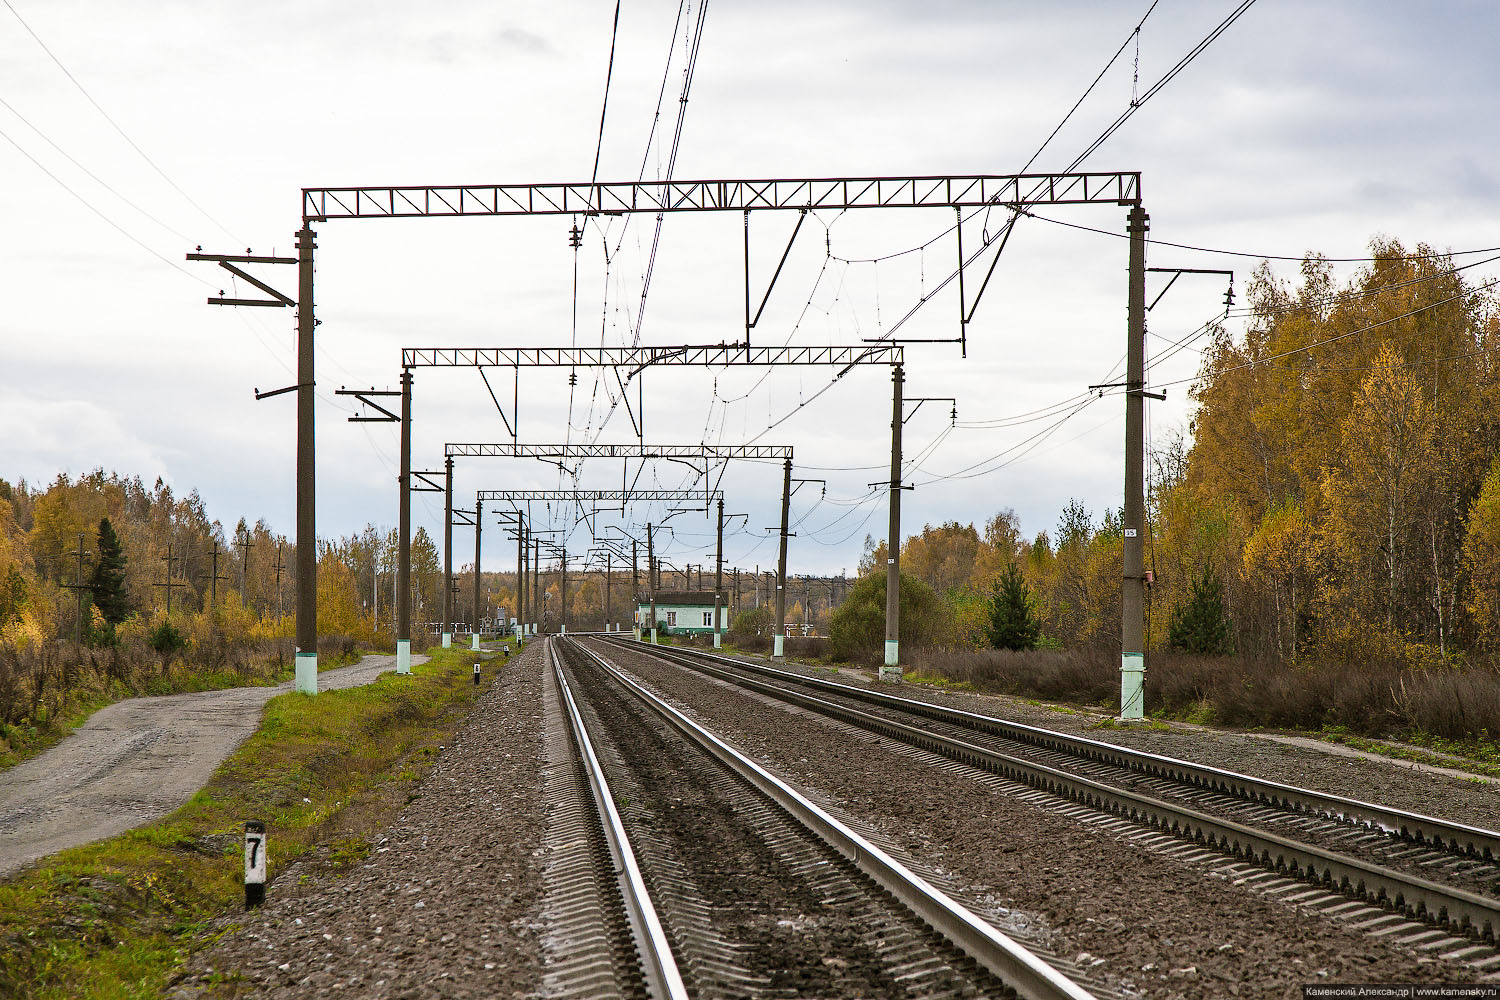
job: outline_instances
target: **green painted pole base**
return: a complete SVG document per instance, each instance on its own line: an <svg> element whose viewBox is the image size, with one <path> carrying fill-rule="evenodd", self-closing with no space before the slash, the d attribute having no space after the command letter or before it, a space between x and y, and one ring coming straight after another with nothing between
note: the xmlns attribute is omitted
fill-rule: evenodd
<svg viewBox="0 0 1500 1000"><path fill-rule="evenodd" d="M653 627L650 631L650 640L652 644L658 644L658 630Z"/></svg>
<svg viewBox="0 0 1500 1000"><path fill-rule="evenodd" d="M773 637L773 662L784 662L785 658L784 651L784 643L785 639L784 635L778 634Z"/></svg>
<svg viewBox="0 0 1500 1000"><path fill-rule="evenodd" d="M1143 653L1122 653L1121 668L1121 708L1119 718L1123 721L1138 721L1143 719L1144 699L1144 676L1145 666Z"/></svg>
<svg viewBox="0 0 1500 1000"><path fill-rule="evenodd" d="M722 634L718 632L715 632L713 645L715 649L722 648Z"/></svg>
<svg viewBox="0 0 1500 1000"><path fill-rule="evenodd" d="M899 664L899 640L886 640L884 646L884 661L879 672L880 681L900 682L902 678L902 669Z"/></svg>
<svg viewBox="0 0 1500 1000"><path fill-rule="evenodd" d="M480 651L480 637L478 633L473 633L471 636L471 651Z"/></svg>
<svg viewBox="0 0 1500 1000"><path fill-rule="evenodd" d="M451 648L452 644L452 632L442 632L442 648Z"/></svg>
<svg viewBox="0 0 1500 1000"><path fill-rule="evenodd" d="M411 664L410 639L398 639L396 646L396 673L401 674L410 674Z"/></svg>
<svg viewBox="0 0 1500 1000"><path fill-rule="evenodd" d="M318 694L317 672L317 654L297 652L295 656L295 690L299 693L314 695Z"/></svg>

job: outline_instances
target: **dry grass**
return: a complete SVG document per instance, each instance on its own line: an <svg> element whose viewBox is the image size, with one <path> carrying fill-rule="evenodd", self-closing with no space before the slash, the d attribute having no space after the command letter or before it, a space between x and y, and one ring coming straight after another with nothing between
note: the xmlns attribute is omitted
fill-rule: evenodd
<svg viewBox="0 0 1500 1000"><path fill-rule="evenodd" d="M0 768L11 766L53 745L98 708L130 697L277 684L292 677L291 640L230 641L215 629L189 649L163 657L139 637L124 636L115 646L91 647L60 643L21 647L0 643ZM346 636L320 636L320 668L328 668L357 661L359 655L354 641Z"/></svg>
<svg viewBox="0 0 1500 1000"><path fill-rule="evenodd" d="M1414 669L1391 662L1290 664L1233 657L1195 657L1173 653L1152 653L1146 679L1148 704L1163 716L1235 726L1309 730L1338 729L1367 736L1407 738L1423 735L1454 741L1486 740L1500 736L1500 671L1484 667L1461 669ZM996 650L958 651L916 650L910 665L920 672L985 690L1050 700L1106 706L1117 704L1119 685L1119 654L1098 650L1009 652Z"/></svg>

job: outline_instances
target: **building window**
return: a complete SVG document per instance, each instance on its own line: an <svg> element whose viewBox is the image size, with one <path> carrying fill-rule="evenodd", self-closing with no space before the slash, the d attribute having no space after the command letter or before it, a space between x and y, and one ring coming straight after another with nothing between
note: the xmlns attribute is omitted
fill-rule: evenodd
<svg viewBox="0 0 1500 1000"><path fill-rule="evenodd" d="M703 620L702 624L706 627L713 627L713 617L712 612L705 611L703 614Z"/></svg>
<svg viewBox="0 0 1500 1000"><path fill-rule="evenodd" d="M668 611L666 619L668 627L675 627L677 614L675 611Z"/></svg>

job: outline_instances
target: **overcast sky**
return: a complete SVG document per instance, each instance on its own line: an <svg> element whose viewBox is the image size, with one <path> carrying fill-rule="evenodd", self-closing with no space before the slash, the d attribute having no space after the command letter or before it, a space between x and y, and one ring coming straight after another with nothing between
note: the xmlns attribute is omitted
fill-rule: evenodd
<svg viewBox="0 0 1500 1000"><path fill-rule="evenodd" d="M294 397L255 402L251 392L293 383L294 320L290 310L210 308L204 297L233 287L215 266L182 260L189 250L291 254L302 186L588 181L598 148L600 181L663 177L682 93L686 38L700 11L668 2L623 2L601 149L599 142L613 2L271 2L4 0L0 277L0 477L41 482L100 466L198 492L229 529L242 516L292 534ZM1140 171L1154 239L1246 254L1360 256L1377 233L1455 251L1495 246L1498 5L1489 1L1261 0L1085 162L1085 169ZM1140 21L1150 2L729 2L708 7L674 175L691 179L1019 172ZM651 215L589 223L575 263L566 217L328 222L318 227L318 527L325 537L396 522L396 427L350 423L338 386L396 386L402 346L622 345L700 343L738 340L743 332L742 220L738 212L667 217L642 320L640 291L656 223ZM907 395L958 397L958 427L943 403L924 406L905 427L917 490L904 496L905 530L1015 508L1028 535L1051 527L1070 496L1097 512L1121 504L1123 402L1114 395L1069 417L1016 422L1117 377L1125 346L1125 209L1095 206L1038 212L1112 236L1026 219L1010 242L970 326L966 359L949 343L907 347ZM888 475L890 402L887 369L856 370L824 393L831 371L653 370L642 388L647 441L793 444L804 485L794 498L791 573L854 570L865 535L885 536L885 499L866 485ZM930 242L953 224L949 209L809 215L755 334L758 344L847 344L884 333L955 268L952 234L916 253L864 264ZM1231 0L1160 0L1139 34L1031 169L1060 170L1238 6ZM522 371L519 437L528 442L634 440L631 418L592 370L579 370L570 412L566 369ZM417 370L413 465L440 469L444 442L509 438L474 370ZM751 515L725 546L731 563L773 565L780 468L736 462L722 476L729 509ZM467 507L475 489L619 486L621 463L589 463L576 481L537 461L459 460L456 496ZM1223 278L1183 277L1149 316L1154 353L1222 311ZM1186 427L1197 354L1187 349L1151 371L1169 400L1151 405L1152 439ZM763 290L796 219L792 212L752 217L752 283ZM952 286L931 296L901 332L917 339L954 337L958 307ZM711 558L711 523L688 512L673 518L668 560L698 563ZM1233 268L1241 291L1257 259L1152 246L1152 267ZM694 473L666 462L640 473L638 486L679 487ZM420 494L414 521L441 533L441 498ZM575 553L588 547L588 528L553 510ZM514 551L492 530L486 563L511 566ZM599 522L637 525L666 511L644 506ZM295 268L258 270L294 296ZM515 391L506 370L490 375L502 401ZM987 224L978 217L964 226L971 249ZM472 536L459 531L458 562L469 561Z"/></svg>

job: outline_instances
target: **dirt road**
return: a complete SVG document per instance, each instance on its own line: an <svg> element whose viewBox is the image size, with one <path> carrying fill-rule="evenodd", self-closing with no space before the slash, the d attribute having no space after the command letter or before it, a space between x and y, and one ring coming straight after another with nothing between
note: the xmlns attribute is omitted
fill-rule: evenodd
<svg viewBox="0 0 1500 1000"><path fill-rule="evenodd" d="M172 812L205 784L217 766L260 725L262 706L273 696L292 689L289 682L275 687L256 687L133 699L102 708L59 745L41 755L0 774L0 877L56 851L121 833ZM355 665L319 673L320 691L359 686L394 668L394 655L373 655ZM425 662L425 657L413 656L413 663Z"/></svg>

